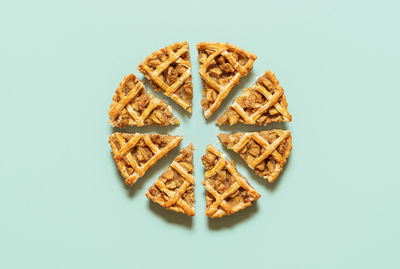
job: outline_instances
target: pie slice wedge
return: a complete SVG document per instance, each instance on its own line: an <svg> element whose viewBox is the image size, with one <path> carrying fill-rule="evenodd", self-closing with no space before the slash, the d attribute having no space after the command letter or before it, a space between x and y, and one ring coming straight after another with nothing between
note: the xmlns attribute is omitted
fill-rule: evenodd
<svg viewBox="0 0 400 269"><path fill-rule="evenodd" d="M109 109L110 124L115 127L123 128L127 126L137 126L139 127L149 125L155 125L162 126L180 124L179 120L173 115L172 108L162 100L153 96L152 94L148 93L143 84L135 75L131 74L125 76L116 91Z"/></svg>
<svg viewBox="0 0 400 269"><path fill-rule="evenodd" d="M243 160L247 163L250 168L254 170L257 175L268 180L271 184L276 179L282 170L290 154L292 147L292 139L290 131L284 130L272 130L270 131L252 132L229 134L220 134L218 135L221 142L225 147L234 151L240 155Z"/></svg>
<svg viewBox="0 0 400 269"><path fill-rule="evenodd" d="M206 215L211 218L217 218L226 215L230 215L251 205L255 201L259 199L260 195L236 169L234 162L229 162L223 154L211 145L207 145L206 154L202 157L202 161L205 168L205 178L202 183L206 189Z"/></svg>
<svg viewBox="0 0 400 269"><path fill-rule="evenodd" d="M189 144L186 148L182 149L179 154L170 165L148 190L146 194L147 197L167 209L183 213L189 216L195 216L194 204L195 200L194 191L195 178L193 176L193 172L194 168L193 163L193 154L194 148L192 144Z"/></svg>
<svg viewBox="0 0 400 269"><path fill-rule="evenodd" d="M153 134L142 134L136 133L134 134L117 132L110 135L109 142L111 146L114 159L122 175L125 179L125 183L131 186L136 182L138 178L143 176L147 170L151 168L157 161L166 155L171 150L177 146L183 138L182 136L176 136Z"/></svg>
<svg viewBox="0 0 400 269"><path fill-rule="evenodd" d="M241 78L247 75L252 68L253 64L257 57L257 56L236 46L227 43L209 42L202 42L197 45L200 68L199 73L202 79L204 89L202 90L203 98L201 103L203 110L204 116L207 120L218 108L234 86L238 83Z"/></svg>
<svg viewBox="0 0 400 269"><path fill-rule="evenodd" d="M155 91L164 91L163 93L172 99L187 111L190 113L192 112L192 107L193 89L191 73L191 67L189 51L189 46L187 42L178 42L154 52L149 56L138 66L138 70L147 78Z"/></svg>
<svg viewBox="0 0 400 269"><path fill-rule="evenodd" d="M218 126L219 125L227 124L232 125L237 123L241 123L253 125L266 125L272 122L289 122L293 119L287 109L287 103L283 88L279 84L279 82L271 71L267 70L263 75L259 77L255 83L248 88L245 88L240 96L236 98L233 102L221 116L217 121Z"/></svg>

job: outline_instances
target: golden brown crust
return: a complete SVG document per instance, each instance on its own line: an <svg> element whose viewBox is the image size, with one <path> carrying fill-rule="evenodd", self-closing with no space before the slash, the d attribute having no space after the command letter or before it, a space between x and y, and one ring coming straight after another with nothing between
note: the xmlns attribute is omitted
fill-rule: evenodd
<svg viewBox="0 0 400 269"><path fill-rule="evenodd" d="M267 179L271 184L276 179L282 170L290 154L292 147L292 140L290 131L280 130L273 130L269 131L253 132L229 134L219 134L218 136L221 142L225 147L234 151L239 154L251 169L255 170L256 174L261 177Z"/></svg>
<svg viewBox="0 0 400 269"><path fill-rule="evenodd" d="M162 91L167 96L168 96L190 113L192 112L192 107L193 89L191 73L191 67L189 51L189 46L187 42L177 42L155 52L148 56L138 67L138 69L150 82L155 91Z"/></svg>
<svg viewBox="0 0 400 269"><path fill-rule="evenodd" d="M189 216L195 216L194 204L195 200L194 195L194 187L195 179L193 176L194 165L193 167L193 154L194 148L192 144L189 144L186 148L182 149L179 155L176 157L172 163L148 190L145 194L148 198L164 207L164 208L183 213Z"/></svg>
<svg viewBox="0 0 400 269"><path fill-rule="evenodd" d="M110 124L115 127L123 128L127 126L137 126L139 127L149 125L155 125L162 126L179 124L179 120L173 115L171 107L162 100L153 96L154 95L148 93L143 84L135 75L131 74L125 76L116 91L109 109Z"/></svg>
<svg viewBox="0 0 400 269"><path fill-rule="evenodd" d="M208 145L206 154L201 158L206 170L204 180L202 183L206 188L206 215L211 218L216 218L232 214L249 206L255 201L259 199L260 195L237 170L233 162L229 162L223 154L217 150L212 145Z"/></svg>
<svg viewBox="0 0 400 269"><path fill-rule="evenodd" d="M247 75L252 68L253 64L257 57L257 56L236 46L227 43L211 42L202 42L197 45L200 68L199 73L202 79L204 88L202 92L203 94L202 105L205 118L208 118L215 112L234 86L239 82L240 78Z"/></svg>
<svg viewBox="0 0 400 269"><path fill-rule="evenodd" d="M217 125L227 124L232 125L238 123L242 123L254 125L266 125L272 122L290 122L292 118L287 109L287 103L283 88L279 84L279 82L271 71L267 70L262 76L260 76L254 84L248 88L244 89L241 95L234 100L232 104L221 116L217 121Z"/></svg>
<svg viewBox="0 0 400 269"><path fill-rule="evenodd" d="M138 178L143 176L147 170L151 168L157 161L166 155L171 150L177 146L183 138L182 136L176 136L153 134L141 134L137 133L133 134L116 132L112 134L109 139L109 142L111 146L115 161L122 175L125 179L125 183L131 186L136 182Z"/></svg>

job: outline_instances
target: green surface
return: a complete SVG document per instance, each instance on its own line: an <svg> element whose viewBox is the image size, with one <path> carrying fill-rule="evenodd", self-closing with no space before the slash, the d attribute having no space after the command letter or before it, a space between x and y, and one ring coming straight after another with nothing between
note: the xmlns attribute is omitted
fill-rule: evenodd
<svg viewBox="0 0 400 269"><path fill-rule="evenodd" d="M102 2L8 1L0 4L0 71L1 77L0 110L2 117L0 163L0 268L342 268L399 268L400 210L398 162L399 142L399 27L398 4L381 1L373 5L362 1L325 3L303 1L291 4L260 2L205 1L188 3L167 1L157 4L153 1ZM285 90L293 122L266 127L292 130L294 147L285 169L275 184L269 184L254 175L242 161L226 150L227 155L237 161L239 170L263 196L255 205L231 217L210 221L204 215L205 206L201 158L208 143L216 144L219 128L202 117L200 104L201 89L195 44L201 41L230 42L258 55L252 72L233 91L215 115L219 116L244 87L249 85L268 68L276 74ZM113 130L108 124L107 112L113 93L124 75L132 72L142 78L135 67L150 53L173 42L185 40L190 43L193 68L194 98L193 113L191 117L169 100L182 124L178 127L161 129L143 128L143 132L156 131L185 135L180 149L192 141L195 146L196 216L192 219L167 211L145 198L145 191L178 153L175 149L132 188L125 187L112 159L107 141ZM222 129L227 132L256 129L239 127Z"/></svg>

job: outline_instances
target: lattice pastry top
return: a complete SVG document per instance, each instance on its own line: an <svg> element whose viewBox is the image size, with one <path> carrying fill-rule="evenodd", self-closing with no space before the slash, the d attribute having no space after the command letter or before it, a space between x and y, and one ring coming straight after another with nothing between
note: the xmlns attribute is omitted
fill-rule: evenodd
<svg viewBox="0 0 400 269"><path fill-rule="evenodd" d="M153 96L152 94L148 93L143 84L135 75L131 74L125 76L116 91L111 105L109 110L110 124L113 126L123 128L127 126L137 126L139 127L147 125L156 125L161 126L179 124L179 120L173 115L171 106L169 106L162 100Z"/></svg>
<svg viewBox="0 0 400 269"><path fill-rule="evenodd" d="M201 158L206 170L204 180L202 183L206 188L206 215L212 218L221 217L225 215L229 215L234 213L249 206L260 197L260 195L237 170L233 162L229 162L224 155L211 145L208 145L206 154Z"/></svg>
<svg viewBox="0 0 400 269"><path fill-rule="evenodd" d="M176 136L153 134L144 134L134 133L136 134L120 133L112 133L110 137L109 142L111 146L115 161L122 175L125 179L125 183L131 186L136 182L138 178L143 176L147 170L151 168L154 164L171 150L177 146L183 138L182 136Z"/></svg>
<svg viewBox="0 0 400 269"><path fill-rule="evenodd" d="M253 132L229 134L219 134L219 137L223 145L239 154L248 165L251 168L255 171L257 175L266 179L271 183L278 177L284 166L292 148L292 140L290 131L280 130L272 130L270 131Z"/></svg>
<svg viewBox="0 0 400 269"><path fill-rule="evenodd" d="M190 113L192 112L192 105L193 89L191 73L191 67L189 51L189 46L187 42L178 42L154 52L149 56L138 66L138 70L145 75L145 76L150 82L155 91L164 91L165 95L170 97L182 107Z"/></svg>
<svg viewBox="0 0 400 269"><path fill-rule="evenodd" d="M194 195L194 187L195 179L193 176L194 165L193 167L193 154L194 148L192 144L189 144L186 148L182 149L180 153L171 164L147 191L146 196L153 201L168 209L191 216L195 216L194 203L195 200Z"/></svg>
<svg viewBox="0 0 400 269"><path fill-rule="evenodd" d="M208 118L217 110L221 103L227 96L233 87L239 82L240 78L247 75L252 68L254 62L257 56L236 46L227 43L209 42L202 42L197 45L200 68L199 73L202 79L204 89L202 90L203 98L201 102L205 118Z"/></svg>
<svg viewBox="0 0 400 269"><path fill-rule="evenodd" d="M217 121L217 125L228 124L232 125L238 123L242 123L254 125L266 125L272 122L287 122L291 121L292 117L287 109L287 103L283 88L279 84L279 82L273 73L268 70L261 76L260 76L254 84L248 88L244 89L241 95L234 100L232 104Z"/></svg>

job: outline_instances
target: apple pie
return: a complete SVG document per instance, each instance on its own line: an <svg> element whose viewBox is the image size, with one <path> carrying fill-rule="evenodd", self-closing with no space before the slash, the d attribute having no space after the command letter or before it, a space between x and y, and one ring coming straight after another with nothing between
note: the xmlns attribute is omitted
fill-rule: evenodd
<svg viewBox="0 0 400 269"><path fill-rule="evenodd" d="M167 105L164 101L148 93L143 84L135 75L131 74L125 76L116 91L109 109L110 124L115 127L123 128L127 126L137 126L139 127L147 125L156 125L161 126L179 124L179 120L173 115L171 107Z"/></svg>
<svg viewBox="0 0 400 269"><path fill-rule="evenodd" d="M227 160L225 156L211 145L207 145L206 154L201 158L206 170L204 180L202 183L206 189L206 214L208 217L215 218L232 214L249 206L255 201L259 199L260 195L236 169L235 164Z"/></svg>
<svg viewBox="0 0 400 269"><path fill-rule="evenodd" d="M257 175L267 180L271 183L278 177L284 166L292 148L292 140L290 131L280 130L273 130L269 131L252 132L229 134L219 134L219 137L223 145L239 154L243 160L247 163L249 167L255 171Z"/></svg>
<svg viewBox="0 0 400 269"><path fill-rule="evenodd" d="M279 84L279 82L271 71L267 70L252 86L243 90L242 94L234 100L232 104L221 116L217 121L217 125L227 124L232 125L238 123L242 123L254 125L266 125L272 122L290 122L292 118L287 109L287 103L283 88Z"/></svg>
<svg viewBox="0 0 400 269"><path fill-rule="evenodd" d="M165 208L191 216L195 216L194 204L195 200L194 195L194 187L195 179L193 176L194 165L193 167L193 154L194 148L192 144L189 144L186 148L182 149L179 155L174 160L172 163L146 192L146 196L153 201L159 204Z"/></svg>
<svg viewBox="0 0 400 269"><path fill-rule="evenodd" d="M116 132L111 135L109 139L109 142L111 146L115 161L122 175L125 179L125 183L131 186L136 182L138 178L143 176L147 170L151 168L156 162L167 154L171 150L177 146L183 138L182 136L176 136L153 134L141 134L137 133L133 134Z"/></svg>
<svg viewBox="0 0 400 269"><path fill-rule="evenodd" d="M204 117L207 119L217 110L221 103L227 96L231 90L239 81L243 77L247 75L252 68L254 62L257 56L236 46L227 43L209 42L202 42L196 45L198 50L200 68L199 73L202 79L204 89L202 90L203 96L201 103L203 109Z"/></svg>
<svg viewBox="0 0 400 269"><path fill-rule="evenodd" d="M192 105L193 89L191 73L191 67L189 51L189 46L187 42L178 42L153 53L149 56L138 66L138 70L146 76L155 91L164 91L164 94L172 99L191 114L192 110Z"/></svg>

